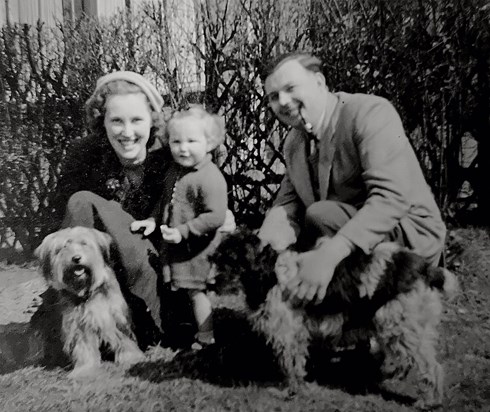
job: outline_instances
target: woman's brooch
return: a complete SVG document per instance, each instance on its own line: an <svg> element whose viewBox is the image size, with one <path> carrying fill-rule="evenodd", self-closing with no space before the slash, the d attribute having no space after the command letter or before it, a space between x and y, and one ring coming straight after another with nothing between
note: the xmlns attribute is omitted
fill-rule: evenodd
<svg viewBox="0 0 490 412"><path fill-rule="evenodd" d="M122 185L119 179L115 178L111 178L106 181L106 188L111 198L119 199L119 201L122 194Z"/></svg>

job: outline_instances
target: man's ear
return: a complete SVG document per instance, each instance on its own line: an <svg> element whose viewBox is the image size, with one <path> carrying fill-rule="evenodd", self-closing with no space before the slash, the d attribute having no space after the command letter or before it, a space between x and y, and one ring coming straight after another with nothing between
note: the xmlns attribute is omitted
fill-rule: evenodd
<svg viewBox="0 0 490 412"><path fill-rule="evenodd" d="M325 87L326 85L326 80L324 74L320 72L315 72L315 76L317 80L319 86Z"/></svg>

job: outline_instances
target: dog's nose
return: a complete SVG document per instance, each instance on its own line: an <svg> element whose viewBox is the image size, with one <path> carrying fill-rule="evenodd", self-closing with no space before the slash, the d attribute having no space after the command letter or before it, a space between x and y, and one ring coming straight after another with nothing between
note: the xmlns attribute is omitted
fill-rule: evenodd
<svg viewBox="0 0 490 412"><path fill-rule="evenodd" d="M72 257L72 261L75 263L80 263L82 258L80 255L75 255Z"/></svg>

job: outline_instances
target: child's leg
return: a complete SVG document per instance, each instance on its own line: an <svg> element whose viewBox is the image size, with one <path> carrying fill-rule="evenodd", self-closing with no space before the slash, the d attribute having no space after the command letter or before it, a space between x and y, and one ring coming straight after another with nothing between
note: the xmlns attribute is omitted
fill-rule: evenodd
<svg viewBox="0 0 490 412"><path fill-rule="evenodd" d="M204 291L198 290L189 290L189 295L191 299L198 330L196 337L199 342L205 344L209 344L214 343L214 339L212 315L212 306L208 297Z"/></svg>

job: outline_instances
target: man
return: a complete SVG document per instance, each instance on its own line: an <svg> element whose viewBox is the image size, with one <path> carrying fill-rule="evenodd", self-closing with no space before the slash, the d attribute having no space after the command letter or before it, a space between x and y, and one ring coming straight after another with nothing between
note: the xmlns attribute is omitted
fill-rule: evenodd
<svg viewBox="0 0 490 412"><path fill-rule="evenodd" d="M309 251L301 254L298 263L298 275L286 285L291 295L303 300L322 300L337 264L359 247L368 255L378 243L386 240L395 241L412 249L436 266L442 252L446 229L430 189L424 178L420 165L404 132L401 120L393 106L384 98L364 94L332 93L326 85L325 77L321 72L321 60L307 53L293 53L280 58L266 76L265 89L271 109L282 123L292 127L285 141L284 150L286 172L276 199L259 232L263 245L269 244L279 252L300 239ZM323 243L321 238L330 238Z"/></svg>

